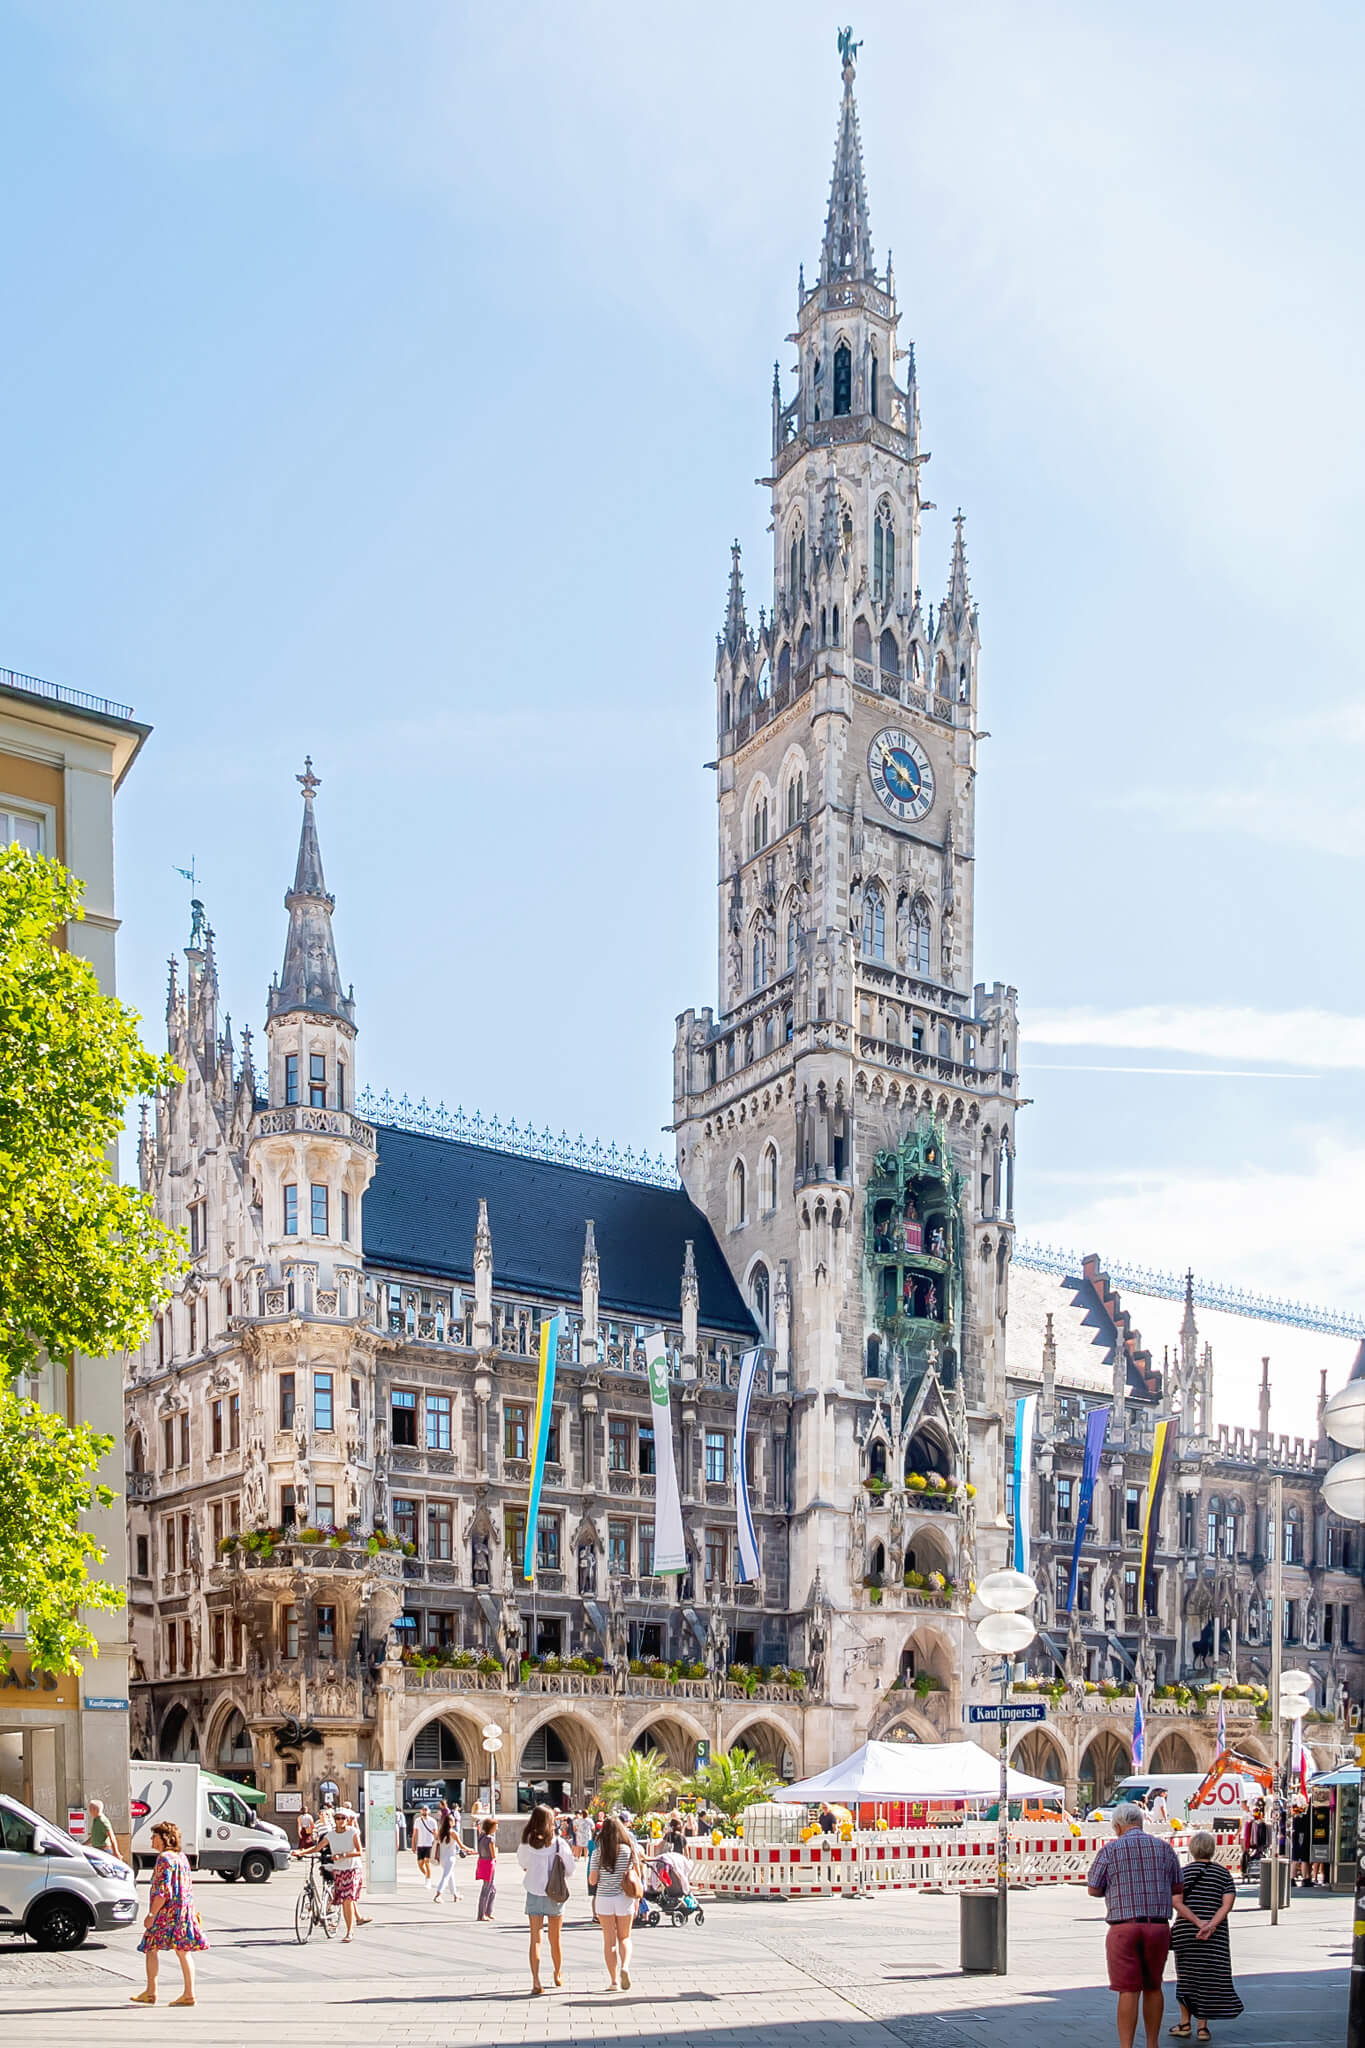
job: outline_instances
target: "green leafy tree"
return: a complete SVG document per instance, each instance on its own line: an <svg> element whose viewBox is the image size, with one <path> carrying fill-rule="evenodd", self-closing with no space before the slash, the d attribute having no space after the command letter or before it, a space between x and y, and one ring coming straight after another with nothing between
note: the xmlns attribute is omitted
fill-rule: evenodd
<svg viewBox="0 0 1365 2048"><path fill-rule="evenodd" d="M610 1809L623 1808L637 1819L663 1807L670 1801L677 1787L678 1779L658 1750L652 1748L645 1752L633 1750L626 1752L619 1763L605 1773L600 1784L601 1795Z"/></svg>
<svg viewBox="0 0 1365 2048"><path fill-rule="evenodd" d="M79 1521L92 1507L110 1507L115 1496L95 1475L114 1442L23 1397L13 1383L44 1356L65 1363L77 1352L100 1358L136 1345L183 1264L181 1237L158 1221L143 1194L114 1180L108 1158L131 1097L180 1078L172 1062L149 1054L138 1040L136 1015L100 990L92 965L54 943L54 936L81 918L81 884L57 863L12 847L0 851L0 1628L9 1629L22 1613L32 1660L43 1669L71 1669L96 1646L80 1611L118 1608L123 1592L90 1576L105 1554Z"/></svg>
<svg viewBox="0 0 1365 2048"><path fill-rule="evenodd" d="M767 1800L780 1783L776 1772L752 1753L743 1749L732 1749L713 1758L689 1782L688 1790L708 1806L717 1809L733 1820L747 1807Z"/></svg>
<svg viewBox="0 0 1365 2048"><path fill-rule="evenodd" d="M94 1477L99 1463L113 1447L113 1439L66 1420L0 1384L0 1629L11 1630L22 1611L29 1653L35 1666L51 1670L78 1669L81 1656L95 1653L95 1638L80 1617L81 1610L115 1610L123 1605L122 1589L91 1577L89 1568L102 1562L105 1552L78 1523L93 1506L110 1508L116 1496Z"/></svg>
<svg viewBox="0 0 1365 2048"><path fill-rule="evenodd" d="M141 1191L116 1183L107 1157L131 1098L179 1077L172 1062L149 1054L138 1040L136 1015L99 988L92 965L53 944L53 934L81 917L81 884L57 863L12 846L0 852L0 1377L14 1378L45 1352L59 1360L78 1352L98 1358L137 1344L181 1265L179 1236L157 1220Z"/></svg>

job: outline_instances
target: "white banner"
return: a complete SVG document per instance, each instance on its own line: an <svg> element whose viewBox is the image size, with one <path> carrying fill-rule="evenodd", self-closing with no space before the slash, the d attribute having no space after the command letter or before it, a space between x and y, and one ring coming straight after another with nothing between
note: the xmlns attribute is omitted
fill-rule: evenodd
<svg viewBox="0 0 1365 2048"><path fill-rule="evenodd" d="M756 1585L760 1576L760 1562L757 1538L750 1504L746 1450L750 1407L761 1351L758 1346L744 1354L741 1360L737 1400L735 1442L737 1516L738 1528L738 1575L740 1583Z"/></svg>
<svg viewBox="0 0 1365 2048"><path fill-rule="evenodd" d="M666 1338L663 1330L654 1331L646 1339L646 1355L655 1445L655 1476L654 1573L661 1576L686 1572L688 1564L675 1459Z"/></svg>

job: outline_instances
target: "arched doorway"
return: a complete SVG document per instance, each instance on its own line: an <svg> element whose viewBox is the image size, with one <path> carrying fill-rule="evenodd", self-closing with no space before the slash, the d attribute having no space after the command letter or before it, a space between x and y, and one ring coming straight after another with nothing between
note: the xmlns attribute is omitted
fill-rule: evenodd
<svg viewBox="0 0 1365 2048"><path fill-rule="evenodd" d="M1150 1767L1154 1771L1164 1771L1172 1774L1196 1772L1199 1766L1193 1750L1188 1740L1177 1731L1164 1735L1155 1748Z"/></svg>
<svg viewBox="0 0 1365 2048"><path fill-rule="evenodd" d="M199 1734L188 1709L176 1703L168 1711L163 1721L158 1741L158 1754L161 1761L179 1762L200 1760Z"/></svg>
<svg viewBox="0 0 1365 2048"><path fill-rule="evenodd" d="M553 1718L536 1728L524 1742L518 1764L517 1811L526 1812L539 1802L564 1807L579 1803L593 1792L601 1770L601 1753L595 1737L582 1723L567 1716Z"/></svg>
<svg viewBox="0 0 1365 2048"><path fill-rule="evenodd" d="M449 1721L439 1718L428 1723L418 1731L409 1747L404 1766L402 1803L407 1808L435 1805L443 1798L453 1804L465 1805L469 1778L468 1761L460 1734Z"/></svg>
<svg viewBox="0 0 1365 2048"><path fill-rule="evenodd" d="M1084 1815L1110 1798L1117 1783L1131 1771L1131 1756L1127 1744L1111 1731L1104 1731L1093 1739L1082 1757L1077 1781L1079 1809Z"/></svg>
<svg viewBox="0 0 1365 2048"><path fill-rule="evenodd" d="M664 1718L649 1723L636 1734L631 1743L632 1750L642 1753L656 1750L667 1766L675 1772L690 1775L697 1767L697 1740L689 1729L676 1720Z"/></svg>
<svg viewBox="0 0 1365 2048"><path fill-rule="evenodd" d="M223 1776L254 1787L256 1783L254 1749L243 1715L235 1708L224 1725L218 1741L215 1768Z"/></svg>
<svg viewBox="0 0 1365 2048"><path fill-rule="evenodd" d="M1012 1767L1027 1775L1061 1786L1064 1780L1063 1761L1054 1739L1042 1729L1031 1728L1021 1739L1011 1759Z"/></svg>
<svg viewBox="0 0 1365 2048"><path fill-rule="evenodd" d="M784 1782L791 1783L797 1776L797 1764L785 1732L774 1723L761 1720L747 1725L727 1746L730 1751L748 1751L759 1760L770 1765Z"/></svg>

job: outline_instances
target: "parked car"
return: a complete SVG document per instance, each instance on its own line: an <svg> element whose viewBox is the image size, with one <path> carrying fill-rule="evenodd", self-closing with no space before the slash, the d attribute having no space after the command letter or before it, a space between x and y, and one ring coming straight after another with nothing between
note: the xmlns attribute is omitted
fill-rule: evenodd
<svg viewBox="0 0 1365 2048"><path fill-rule="evenodd" d="M117 1859L76 1841L66 1832L8 1795L0 1795L0 1931L25 1934L42 1949L71 1949L83 1943L91 1929L113 1930L130 1925L139 1912L132 1868Z"/></svg>

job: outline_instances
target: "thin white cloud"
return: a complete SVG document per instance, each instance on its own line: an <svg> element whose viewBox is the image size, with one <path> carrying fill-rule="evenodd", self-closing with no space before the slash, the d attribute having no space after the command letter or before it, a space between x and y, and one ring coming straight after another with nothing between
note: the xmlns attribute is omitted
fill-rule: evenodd
<svg viewBox="0 0 1365 2048"><path fill-rule="evenodd" d="M1327 854L1352 858L1365 855L1365 814L1355 802L1327 797L1289 814L1273 785L1268 782L1262 789L1247 785L1221 790L1157 787L1133 790L1118 798L1118 808L1161 819L1163 829L1213 834L1223 839L1233 835L1305 847ZM1346 730L1337 736L1346 740L1354 736Z"/></svg>
<svg viewBox="0 0 1365 2048"><path fill-rule="evenodd" d="M1018 1226L1022 1237L1082 1251L1095 1250L1117 1262L1179 1272L1190 1266L1213 1281L1295 1300L1346 1309L1365 1307L1365 1145L1342 1143L1324 1132L1305 1137L1299 1150L1267 1168L1237 1159L1226 1173L1182 1166L1115 1173L1106 1181L1089 1174L1069 1186L1061 1174L1022 1179Z"/></svg>
<svg viewBox="0 0 1365 2048"><path fill-rule="evenodd" d="M1310 1069L1365 1069L1365 1017L1313 1009L1268 1012L1236 1006L1147 1005L1105 1010L1082 1006L1028 1013L1020 1026L1026 1045L1179 1052L1224 1061L1279 1063Z"/></svg>

